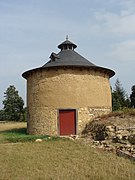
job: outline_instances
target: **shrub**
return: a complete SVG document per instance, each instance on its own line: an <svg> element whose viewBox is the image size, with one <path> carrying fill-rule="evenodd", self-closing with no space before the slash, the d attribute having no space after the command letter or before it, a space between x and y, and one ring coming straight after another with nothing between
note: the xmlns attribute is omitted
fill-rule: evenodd
<svg viewBox="0 0 135 180"><path fill-rule="evenodd" d="M82 134L86 135L87 134L91 134L92 138L95 140L102 141L100 140L105 140L105 139L107 136L106 130L106 126L102 123L94 121L93 121L88 124L86 126L82 133Z"/></svg>

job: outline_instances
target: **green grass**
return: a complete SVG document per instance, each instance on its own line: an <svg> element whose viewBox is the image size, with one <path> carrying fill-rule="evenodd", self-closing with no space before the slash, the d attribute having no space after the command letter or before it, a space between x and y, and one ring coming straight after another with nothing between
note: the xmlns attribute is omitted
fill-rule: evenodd
<svg viewBox="0 0 135 180"><path fill-rule="evenodd" d="M60 138L58 137L51 137L47 135L28 135L26 132L26 127L18 128L16 126L16 128L6 130L0 131L0 143L5 143L10 142L14 143L23 142L32 142L36 140L36 139L49 140L56 140ZM17 122L16 125L17 126Z"/></svg>
<svg viewBox="0 0 135 180"><path fill-rule="evenodd" d="M20 143L5 143L5 138L0 144L0 180L135 180L135 164L127 159L122 158L118 157L114 154L101 151L68 139L55 138L51 140L47 138L41 142L34 142L33 140L28 142L24 142L18 141ZM12 139L21 137L24 139L29 137L25 134L26 130L24 126L22 128L20 124L16 124L14 127L11 123L5 128L0 128L1 133L1 137L6 138L11 137ZM11 129L9 128L12 125Z"/></svg>
<svg viewBox="0 0 135 180"><path fill-rule="evenodd" d="M48 138L50 141L50 137L47 135L42 136L44 135L28 135L26 132L26 128L21 128L19 129L13 129L2 132L5 141L14 143L21 142L35 141L37 139L47 140ZM57 137L51 137L51 141L53 139L57 139Z"/></svg>
<svg viewBox="0 0 135 180"><path fill-rule="evenodd" d="M81 180L86 179L101 180L112 180L116 179L117 180L121 179L126 180L134 180L135 176L135 165L129 161L111 154L98 151L87 146L82 145L69 140L61 140L57 141L47 141L39 143L25 143L10 145L11 144L0 145L0 170L1 168L0 175L1 179L19 180L23 180L23 179L27 180L48 179L59 180L57 179L64 180L75 180L73 179Z"/></svg>

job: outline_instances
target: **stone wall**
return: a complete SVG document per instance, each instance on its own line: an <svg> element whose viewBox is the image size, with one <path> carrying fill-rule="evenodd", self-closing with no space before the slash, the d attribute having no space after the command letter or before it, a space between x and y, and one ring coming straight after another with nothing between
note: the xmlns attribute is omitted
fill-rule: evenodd
<svg viewBox="0 0 135 180"><path fill-rule="evenodd" d="M28 122L28 134L40 134L59 135L58 126L58 109L77 109L77 131L78 135L85 126L93 117L103 114L109 113L112 107L111 104L111 93L109 80L109 76L105 73L87 69L73 68L64 69L61 68L57 69L47 69L39 70L32 72L29 75L27 79L27 90Z"/></svg>
<svg viewBox="0 0 135 180"><path fill-rule="evenodd" d="M45 107L42 107L38 108L33 108L31 113L31 111L27 112L29 113L29 115L27 123L27 128L28 126L27 130L29 134L42 134L42 135L46 134L51 135L55 135L59 134L57 132L57 110L52 108Z"/></svg>
<svg viewBox="0 0 135 180"><path fill-rule="evenodd" d="M109 107L89 107L85 108L82 108L78 109L78 134L82 134L81 133L85 127L87 123L88 123L94 119L94 118L105 114L109 114L111 112L111 108Z"/></svg>
<svg viewBox="0 0 135 180"><path fill-rule="evenodd" d="M116 152L118 155L127 157L134 160L135 162L135 117L133 116L126 115L125 117L123 114L123 117L119 116L111 116L106 119L105 117L99 118L99 117L88 123L86 128L83 131L84 142L87 143L93 147L96 147L101 148L108 151Z"/></svg>

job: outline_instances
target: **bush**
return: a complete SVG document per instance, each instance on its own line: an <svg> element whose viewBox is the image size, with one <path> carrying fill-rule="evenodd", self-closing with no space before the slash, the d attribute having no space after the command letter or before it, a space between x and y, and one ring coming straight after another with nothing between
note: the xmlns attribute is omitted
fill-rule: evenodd
<svg viewBox="0 0 135 180"><path fill-rule="evenodd" d="M90 134L91 134L92 138L97 141L97 140L100 141L105 140L105 139L107 136L106 130L106 126L100 122L93 121L88 124L86 126L82 133L83 135Z"/></svg>

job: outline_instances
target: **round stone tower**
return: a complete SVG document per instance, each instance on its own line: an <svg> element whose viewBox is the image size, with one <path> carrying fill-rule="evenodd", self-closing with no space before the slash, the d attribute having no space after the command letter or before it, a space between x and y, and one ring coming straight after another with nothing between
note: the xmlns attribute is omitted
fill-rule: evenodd
<svg viewBox="0 0 135 180"><path fill-rule="evenodd" d="M29 134L36 134L61 135L75 135L80 134L83 129L86 125L93 117L104 114L110 113L112 109L111 89L109 79L115 74L112 70L105 68L97 66L92 63L80 55L74 50L77 46L73 43L67 39L57 47L61 50L58 54L54 53L50 54L50 60L46 64L41 67L24 72L22 76L27 80L27 106L28 110L27 121L27 130Z"/></svg>

